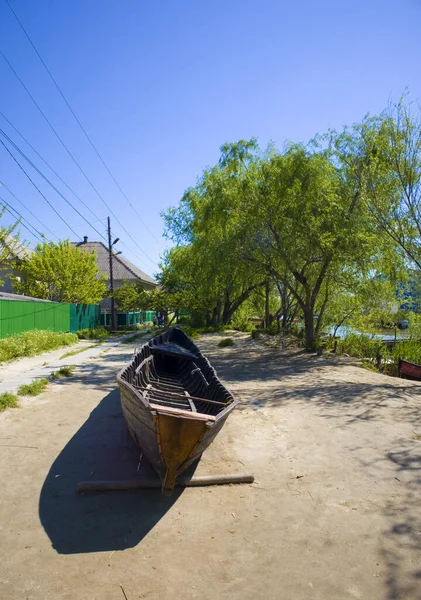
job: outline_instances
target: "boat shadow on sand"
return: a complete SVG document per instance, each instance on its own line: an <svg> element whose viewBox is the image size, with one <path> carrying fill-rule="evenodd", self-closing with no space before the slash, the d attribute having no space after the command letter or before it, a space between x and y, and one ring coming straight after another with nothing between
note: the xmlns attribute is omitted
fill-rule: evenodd
<svg viewBox="0 0 421 600"><path fill-rule="evenodd" d="M171 497L164 497L159 489L80 494L76 493L76 486L80 481L134 479L138 477L155 478L154 472L144 457L139 463L140 453L128 435L121 409L118 388L106 396L92 412L87 420L62 450L52 465L41 490L39 505L40 520L56 551L61 554L68 554L120 550L136 546L153 528L174 504L184 489L177 487Z"/></svg>

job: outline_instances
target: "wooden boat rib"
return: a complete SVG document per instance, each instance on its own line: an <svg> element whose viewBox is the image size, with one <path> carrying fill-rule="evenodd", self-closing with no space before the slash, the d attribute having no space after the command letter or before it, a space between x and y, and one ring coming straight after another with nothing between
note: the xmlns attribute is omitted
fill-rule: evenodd
<svg viewBox="0 0 421 600"><path fill-rule="evenodd" d="M220 430L237 403L232 395L220 382L214 369L198 348L179 327L175 326L144 344L127 366L118 373L117 378L120 389L123 413L131 435L159 475L163 484L163 492L168 495L172 493L177 477L199 458Z"/></svg>

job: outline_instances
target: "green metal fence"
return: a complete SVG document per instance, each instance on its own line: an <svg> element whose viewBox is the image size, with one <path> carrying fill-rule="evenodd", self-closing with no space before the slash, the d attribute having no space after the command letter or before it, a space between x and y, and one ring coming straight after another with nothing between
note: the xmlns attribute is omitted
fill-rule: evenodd
<svg viewBox="0 0 421 600"><path fill-rule="evenodd" d="M0 300L0 338L19 333L32 329L49 330L60 332L64 332L69 331L70 322L69 315L69 304L62 304L26 301Z"/></svg>
<svg viewBox="0 0 421 600"><path fill-rule="evenodd" d="M90 328L92 329L96 327L100 324L100 305L78 305L70 304L70 331L74 332L81 329Z"/></svg>
<svg viewBox="0 0 421 600"><path fill-rule="evenodd" d="M96 327L100 321L100 310L98 305L76 305L64 303L58 303L6 300L0 299L0 338L34 329L62 332L73 332L79 329Z"/></svg>

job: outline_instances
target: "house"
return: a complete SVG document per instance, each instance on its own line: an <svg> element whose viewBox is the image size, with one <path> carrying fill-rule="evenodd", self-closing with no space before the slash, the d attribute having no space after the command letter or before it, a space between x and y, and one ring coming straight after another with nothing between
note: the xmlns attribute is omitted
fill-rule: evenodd
<svg viewBox="0 0 421 600"><path fill-rule="evenodd" d="M152 278L121 255L113 252L112 258L114 289L127 282L140 283L146 291L156 288L159 284ZM110 273L109 252L108 248L103 242L89 241L88 236L84 236L83 241L71 244L90 252L96 252L97 265L99 269L99 274L105 274L107 278L107 285L110 286ZM105 298L100 302L101 312L104 316L104 324L108 324L111 312L111 302L110 298ZM130 316L125 313L118 313L118 325L128 325L130 321ZM138 322L139 316L138 314L132 318L132 322Z"/></svg>
<svg viewBox="0 0 421 600"><path fill-rule="evenodd" d="M10 276L14 276L18 277L20 275L13 269L12 262L22 262L25 258L29 258L34 251L19 240L7 233L1 240L0 256L3 250L6 250L7 257L0 266L0 292L13 293L13 288Z"/></svg>

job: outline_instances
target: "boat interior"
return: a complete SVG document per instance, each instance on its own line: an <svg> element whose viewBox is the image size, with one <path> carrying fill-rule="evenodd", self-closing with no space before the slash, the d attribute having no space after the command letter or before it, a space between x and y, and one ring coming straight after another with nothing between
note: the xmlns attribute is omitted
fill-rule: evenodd
<svg viewBox="0 0 421 600"><path fill-rule="evenodd" d="M123 378L141 393L145 399L150 403L176 409L216 416L233 401L233 397L218 380L215 372L207 360L192 343L188 349L172 340L158 340L154 343L145 345L139 353L135 356L130 369L124 373Z"/></svg>

